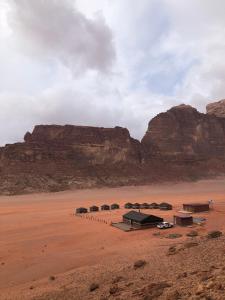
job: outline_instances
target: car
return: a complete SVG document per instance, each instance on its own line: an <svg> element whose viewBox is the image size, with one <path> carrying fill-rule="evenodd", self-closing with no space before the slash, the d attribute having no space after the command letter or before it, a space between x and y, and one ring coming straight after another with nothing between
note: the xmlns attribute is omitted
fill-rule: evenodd
<svg viewBox="0 0 225 300"><path fill-rule="evenodd" d="M162 229L166 229L174 227L173 226L173 224L168 222L162 222L158 224L157 227L157 228Z"/></svg>

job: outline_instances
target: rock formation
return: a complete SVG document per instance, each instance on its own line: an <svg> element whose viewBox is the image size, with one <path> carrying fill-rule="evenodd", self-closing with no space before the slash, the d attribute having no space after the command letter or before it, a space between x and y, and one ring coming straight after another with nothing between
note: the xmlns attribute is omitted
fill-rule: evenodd
<svg viewBox="0 0 225 300"><path fill-rule="evenodd" d="M177 161L181 162L190 161L205 161L211 159L218 159L225 160L225 119L219 118L215 116L200 113L194 108L188 105L183 104L172 108L166 112L158 115L149 122L148 130L142 140L142 145L145 150L145 160L151 159L152 157L169 161Z"/></svg>
<svg viewBox="0 0 225 300"><path fill-rule="evenodd" d="M225 100L222 100L220 101L208 104L206 107L207 114L214 115L218 117L222 117L225 118Z"/></svg>
<svg viewBox="0 0 225 300"><path fill-rule="evenodd" d="M193 107L186 105L181 105L172 108L166 112L158 115L150 121L147 131L141 142L131 138L128 129L119 127L111 128L103 128L67 125L63 126L55 125L36 125L33 132L25 134L23 143L16 143L0 148L0 193L12 194L39 191L57 191L70 188L82 188L100 186L113 186L137 184L144 184L158 181L181 180L192 180L209 176L225 174L225 118L219 117L213 114L201 114Z"/></svg>

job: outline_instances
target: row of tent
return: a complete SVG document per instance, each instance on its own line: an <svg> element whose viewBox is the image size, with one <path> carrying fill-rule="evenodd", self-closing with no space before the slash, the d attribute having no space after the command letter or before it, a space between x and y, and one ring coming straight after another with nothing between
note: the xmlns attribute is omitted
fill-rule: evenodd
<svg viewBox="0 0 225 300"><path fill-rule="evenodd" d="M139 204L141 203L134 203L134 204L127 202L124 206L124 208L129 209L153 209L168 210L172 210L172 208L173 208L171 204L164 202L163 202L159 204L155 203L147 204L149 203L145 203ZM121 207L117 204L115 203L111 205L109 205L105 204L100 207L96 206L95 205L90 207L89 210L91 212L96 212L100 210L101 209L102 211L107 210L113 210L118 209ZM77 214L82 213L87 213L89 209L82 207L79 208L77 208L76 211Z"/></svg>
<svg viewBox="0 0 225 300"><path fill-rule="evenodd" d="M148 204L150 203L145 203L139 204L141 203L135 203L133 204L128 202L123 206L127 209L153 209L168 210L172 210L173 208L171 204L165 202L159 203L161 204L154 203Z"/></svg>
<svg viewBox="0 0 225 300"><path fill-rule="evenodd" d="M99 210L99 207L98 206L94 206L96 205L90 207L89 210L91 212L95 212L100 210L100 209L102 210L111 210L109 209L113 210L121 208L120 207L119 205L115 203L116 204L108 205L105 204L101 206ZM81 207L76 209L76 213L87 213L88 211L88 209L86 208Z"/></svg>

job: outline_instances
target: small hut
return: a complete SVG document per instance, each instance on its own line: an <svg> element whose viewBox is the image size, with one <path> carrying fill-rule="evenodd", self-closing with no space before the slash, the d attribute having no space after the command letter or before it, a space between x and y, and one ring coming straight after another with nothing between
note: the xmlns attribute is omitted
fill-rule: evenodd
<svg viewBox="0 0 225 300"><path fill-rule="evenodd" d="M162 210L172 210L172 208L173 208L171 204L164 202L163 202L159 204L159 209Z"/></svg>
<svg viewBox="0 0 225 300"><path fill-rule="evenodd" d="M77 208L76 211L77 214L86 213L89 211L85 208L81 207L79 208Z"/></svg>
<svg viewBox="0 0 225 300"><path fill-rule="evenodd" d="M101 206L101 210L110 210L110 206L105 204Z"/></svg>
<svg viewBox="0 0 225 300"><path fill-rule="evenodd" d="M111 209L114 210L115 209L119 209L121 207L117 204L115 203L111 205Z"/></svg>
<svg viewBox="0 0 225 300"><path fill-rule="evenodd" d="M99 207L94 205L95 206L92 206L89 208L90 212L95 212L99 211Z"/></svg>
<svg viewBox="0 0 225 300"><path fill-rule="evenodd" d="M134 203L132 206L133 209L140 209L140 204L138 203Z"/></svg>
<svg viewBox="0 0 225 300"><path fill-rule="evenodd" d="M149 208L149 204L147 203L142 203L140 206L140 208L144 209L148 209Z"/></svg>
<svg viewBox="0 0 225 300"><path fill-rule="evenodd" d="M159 208L159 204L155 203L151 203L149 206L150 209L158 209Z"/></svg>
<svg viewBox="0 0 225 300"><path fill-rule="evenodd" d="M177 225L184 226L188 226L193 224L193 217L189 215L181 214L177 214L179 215L174 215L174 224Z"/></svg>
<svg viewBox="0 0 225 300"><path fill-rule="evenodd" d="M190 203L186 204L183 204L183 208L185 211L194 212L192 213L201 212L209 211L210 207L209 209L209 203Z"/></svg>
<svg viewBox="0 0 225 300"><path fill-rule="evenodd" d="M158 223L163 222L163 219L159 217L152 215L150 215L135 211L131 211L123 215L123 222L130 225L134 228L140 229L143 228L155 227Z"/></svg>
<svg viewBox="0 0 225 300"><path fill-rule="evenodd" d="M124 208L129 209L131 209L133 206L133 204L129 202L127 202L124 206Z"/></svg>

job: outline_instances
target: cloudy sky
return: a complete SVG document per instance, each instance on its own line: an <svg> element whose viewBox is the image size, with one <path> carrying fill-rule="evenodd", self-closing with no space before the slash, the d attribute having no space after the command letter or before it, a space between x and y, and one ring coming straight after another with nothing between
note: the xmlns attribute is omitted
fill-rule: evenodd
<svg viewBox="0 0 225 300"><path fill-rule="evenodd" d="M158 113L166 110L175 105L182 103L190 104L205 112L205 106L208 102L225 98L225 0L72 0L0 0L0 145L22 140L25 132L32 129L35 124L72 124L110 127L119 126L127 127L133 137L140 139L146 130L148 121Z"/></svg>

